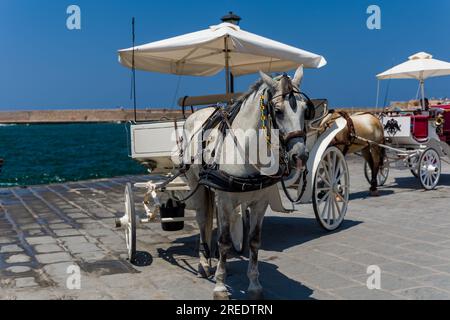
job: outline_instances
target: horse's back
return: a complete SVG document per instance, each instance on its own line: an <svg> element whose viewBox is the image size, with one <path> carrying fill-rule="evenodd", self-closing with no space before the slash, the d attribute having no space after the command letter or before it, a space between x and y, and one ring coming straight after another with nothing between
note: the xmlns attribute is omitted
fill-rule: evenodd
<svg viewBox="0 0 450 320"><path fill-rule="evenodd" d="M384 139L384 132L383 127L381 122L374 114L367 112L362 112L360 113L356 113L351 116L354 126L356 135L375 142L382 143Z"/></svg>

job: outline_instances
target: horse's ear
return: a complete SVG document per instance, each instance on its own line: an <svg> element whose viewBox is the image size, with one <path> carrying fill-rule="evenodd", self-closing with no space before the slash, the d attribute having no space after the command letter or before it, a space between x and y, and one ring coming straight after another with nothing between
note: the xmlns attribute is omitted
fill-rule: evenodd
<svg viewBox="0 0 450 320"><path fill-rule="evenodd" d="M292 82L294 86L294 87L299 88L303 78L304 73L303 66L302 64L296 71L294 78Z"/></svg>
<svg viewBox="0 0 450 320"><path fill-rule="evenodd" d="M261 71L259 71L259 73L262 79L267 86L272 89L276 89L277 87L277 82L270 77L270 76L265 73Z"/></svg>

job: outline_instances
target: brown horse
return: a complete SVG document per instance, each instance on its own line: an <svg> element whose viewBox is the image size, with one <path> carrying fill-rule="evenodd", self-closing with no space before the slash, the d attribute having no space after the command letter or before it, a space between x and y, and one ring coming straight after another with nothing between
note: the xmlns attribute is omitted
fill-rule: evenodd
<svg viewBox="0 0 450 320"><path fill-rule="evenodd" d="M377 177L384 163L385 155L385 149L379 146L379 144L384 144L384 129L382 123L376 115L368 112L361 112L350 115L345 112L331 112L321 121L319 134L324 131L339 118L344 117L347 121L347 125L335 138L333 144L346 154L361 153L369 165L372 173L371 180L370 194L373 196L379 196L378 189L378 182ZM368 141L375 142L370 144Z"/></svg>

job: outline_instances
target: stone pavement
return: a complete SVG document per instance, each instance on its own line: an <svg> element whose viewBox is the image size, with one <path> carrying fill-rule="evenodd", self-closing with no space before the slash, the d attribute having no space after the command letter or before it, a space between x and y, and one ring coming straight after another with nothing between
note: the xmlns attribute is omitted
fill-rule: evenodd
<svg viewBox="0 0 450 320"><path fill-rule="evenodd" d="M147 177L121 177L121 178L25 188L0 189L0 299L211 299L214 281L196 278L196 256L197 238L195 226L189 222L183 231L172 233L162 231L160 225L146 225L138 229L139 266L133 266L127 261L123 231L114 229L114 218L123 215L123 191L126 181L144 181ZM408 171L391 171L391 177L378 198L368 198L368 186L363 176L361 159L351 157L349 161L352 184L351 200L346 220L338 231L331 233L324 232L315 221L311 205L300 205L299 213L288 215L269 212L264 222L263 243L260 258L261 281L267 298L280 299L450 299L450 166L445 163L440 185L435 191L425 192ZM246 274L247 259L233 258L228 265L229 273L228 283L232 288L232 298L244 299L248 282ZM381 269L381 290L369 290L366 284L368 267L374 265ZM80 290L69 290L67 284L74 284L71 274L73 266L79 267L81 274ZM142 195L137 191L137 210L142 210L139 204Z"/></svg>

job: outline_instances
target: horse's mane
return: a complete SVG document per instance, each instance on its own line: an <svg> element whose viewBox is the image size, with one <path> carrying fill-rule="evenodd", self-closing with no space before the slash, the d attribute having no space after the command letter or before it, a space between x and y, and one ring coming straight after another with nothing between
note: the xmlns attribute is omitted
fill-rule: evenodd
<svg viewBox="0 0 450 320"><path fill-rule="evenodd" d="M241 104L246 100L253 94L259 91L259 90L264 83L265 82L261 79L260 79L250 86L249 90L237 99L235 103L236 105Z"/></svg>
<svg viewBox="0 0 450 320"><path fill-rule="evenodd" d="M263 79L260 79L253 83L248 90L243 95L238 98L232 106L232 107L237 106L239 106L252 95L259 91L264 83ZM277 81L281 81L281 85L282 87L281 89L283 93L288 92L292 90L292 84L291 79L287 77L286 79L284 75L278 75L273 78L273 79Z"/></svg>

